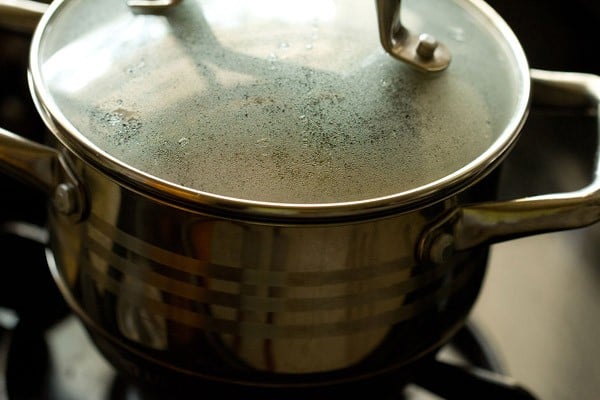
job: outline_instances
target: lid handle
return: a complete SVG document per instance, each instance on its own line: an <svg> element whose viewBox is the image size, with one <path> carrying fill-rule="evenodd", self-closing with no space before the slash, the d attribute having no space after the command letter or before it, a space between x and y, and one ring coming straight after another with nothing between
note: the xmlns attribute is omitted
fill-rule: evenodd
<svg viewBox="0 0 600 400"><path fill-rule="evenodd" d="M432 36L426 33L416 34L409 31L401 22L401 0L376 0L380 37L383 48L391 55L396 58L415 67L421 71L430 72L442 71L448 67L451 57L449 50L444 44L439 42Z"/></svg>
<svg viewBox="0 0 600 400"><path fill-rule="evenodd" d="M447 68L451 59L450 52L444 44L439 42L432 36L426 33L416 34L409 31L401 22L401 0L376 0L376 4L380 37L383 48L392 56L425 72L434 72L443 70ZM183 0L127 0L127 4L135 13L148 13L152 14L159 13L179 4Z"/></svg>

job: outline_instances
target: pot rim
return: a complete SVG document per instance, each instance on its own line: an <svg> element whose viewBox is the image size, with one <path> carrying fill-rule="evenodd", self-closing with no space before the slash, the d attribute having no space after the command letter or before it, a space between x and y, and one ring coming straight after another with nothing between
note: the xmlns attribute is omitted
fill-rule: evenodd
<svg viewBox="0 0 600 400"><path fill-rule="evenodd" d="M212 215L248 220L311 222L345 221L399 213L417 209L448 198L478 182L496 167L504 158L515 143L529 111L531 86L527 59L519 41L506 22L484 0L464 0L493 26L504 40L518 68L517 78L521 80L518 90L518 99L512 117L494 143L470 163L448 175L417 188L385 196L346 202L305 204L285 203L248 200L214 194L182 186L154 176L132 167L112 156L91 141L69 122L44 86L40 68L39 55L41 42L53 16L60 10L66 0L57 0L50 5L35 31L31 46L28 78L31 95L41 117L54 136L74 155L121 185L140 194L171 205Z"/></svg>

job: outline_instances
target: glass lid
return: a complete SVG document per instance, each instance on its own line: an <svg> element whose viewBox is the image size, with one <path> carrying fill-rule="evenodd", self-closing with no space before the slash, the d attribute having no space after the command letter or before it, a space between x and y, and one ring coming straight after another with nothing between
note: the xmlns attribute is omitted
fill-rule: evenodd
<svg viewBox="0 0 600 400"><path fill-rule="evenodd" d="M451 54L451 64L441 72L424 72L395 58L382 49L377 8L372 1L324 0L289 1L273 0L184 0L161 12L132 8L123 0L72 0L54 2L38 35L32 71L36 94L60 127L59 139L79 156L102 169L104 165L145 185L153 182L210 197L279 204L320 205L399 199L409 201L448 185L466 185L502 155L515 138L524 117L529 94L528 72L524 54L508 28L483 1L403 0L401 7L401 22L413 32L427 32L446 46ZM429 36L421 37L427 43L433 41Z"/></svg>

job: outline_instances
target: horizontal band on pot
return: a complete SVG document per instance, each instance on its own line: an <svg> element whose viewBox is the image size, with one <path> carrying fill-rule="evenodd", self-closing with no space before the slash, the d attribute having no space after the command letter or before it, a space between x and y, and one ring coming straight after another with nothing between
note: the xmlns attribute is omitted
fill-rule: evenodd
<svg viewBox="0 0 600 400"><path fill-rule="evenodd" d="M377 277L389 276L403 270L407 271L413 268L415 262L412 257L400 258L384 263L373 263L363 268L341 268L325 271L290 271L257 269L250 266L232 266L213 263L208 260L204 260L183 255L148 243L118 229L106 222L96 215L92 214L86 224L88 237L93 238L98 242L103 243L109 241L111 246L118 245L127 251L142 257L151 262L179 271L201 277L206 277L250 285L278 287L289 287L314 286L328 284L358 282Z"/></svg>
<svg viewBox="0 0 600 400"><path fill-rule="evenodd" d="M86 269L85 273L99 284L106 291L116 296L115 308L111 311L116 313L119 306L131 311L154 318L161 318L206 331L252 338L275 339L310 338L355 334L373 329L390 326L410 319L436 308L441 310L450 297L467 285L475 270L471 268L466 270L456 278L436 291L423 297L418 297L411 303L399 305L396 309L352 319L348 318L348 313L327 312L339 320L321 321L315 324L303 323L278 325L278 319L287 317L287 313L248 313L240 312L235 314L237 319L233 320L218 318L211 315L211 306L202 305L203 312L186 308L181 305L166 304L158 293L149 293L143 285L123 285L112 278L93 269ZM105 315L108 310L104 310L101 314ZM262 322L256 320L261 318Z"/></svg>
<svg viewBox="0 0 600 400"><path fill-rule="evenodd" d="M272 311L295 312L340 309L394 299L401 299L409 293L426 287L452 272L452 268L447 265L440 265L411 276L404 274L393 274L377 280L368 279L357 284L353 282L346 284L334 284L338 287L324 284L311 291L309 297L307 287L299 291L292 287L279 288L278 293L259 294L266 290L255 290L243 281L234 286L229 283L230 292L219 290L214 278L190 275L188 281L175 279L155 271L152 265L140 258L134 261L124 258L104 247L90 236L85 242L89 255L86 266L92 268L99 274L106 273L108 268L115 269L126 279L135 280L136 284L147 286L165 293L207 305L214 305L256 311ZM103 269L94 259L106 264ZM335 295L339 291L344 291L344 295Z"/></svg>
<svg viewBox="0 0 600 400"><path fill-rule="evenodd" d="M119 281L103 271L99 271L91 266L87 266L82 272L94 281L97 297L107 292L116 297L116 301L107 302L100 299L99 304L104 304L102 313L89 309L87 314L98 315L117 314L119 308L150 318L163 318L190 327L217 333L264 339L313 338L353 334L383 327L387 327L411 319L424 313L436 309L441 312L452 295L460 291L469 284L478 268L464 268L450 279L443 282L437 290L413 296L409 303L408 298L400 298L391 304L394 308L381 311L367 305L358 305L338 310L326 310L306 311L306 319L310 319L312 323L303 322L297 323L282 322L278 324L278 320L297 319L293 312L248 311L234 310L232 319L219 318L213 315L219 313L219 306L200 303L163 294L158 290L140 282L128 280L126 276L122 276ZM106 304L113 304L114 308L106 309ZM352 319L352 313L360 315ZM167 303L171 299L175 304Z"/></svg>

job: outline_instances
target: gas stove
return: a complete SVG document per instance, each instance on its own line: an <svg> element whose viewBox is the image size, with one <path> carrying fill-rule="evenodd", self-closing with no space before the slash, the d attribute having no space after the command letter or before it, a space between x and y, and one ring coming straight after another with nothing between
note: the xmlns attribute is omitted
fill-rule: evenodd
<svg viewBox="0 0 600 400"><path fill-rule="evenodd" d="M407 374L371 380L359 387L351 384L334 388L329 394L354 398L359 392L380 399L442 399L465 398L465 393L481 398L524 399L535 398L553 400L594 398L600 391L600 352L595 333L600 331L600 317L594 307L600 303L600 252L597 245L600 234L600 225L574 231L541 235L492 246L487 276L480 296L465 328L432 359L423 360ZM141 399L174 398L174 393L141 386L123 376L106 362L92 343L83 327L65 305L48 272L44 230L46 197L41 193L0 175L5 195L0 198L0 244L2 271L0 278L0 400L31 399ZM503 166L500 197L505 198L578 189L589 180L596 143L596 119L564 114L550 114L534 109L515 148ZM558 1L499 1L488 1L506 19L522 42L533 68L600 73L600 66L592 53L596 36L593 28L600 19L600 7L592 1L579 0L566 6ZM29 98L25 74L29 37L0 31L0 125L34 140L43 141L44 128ZM248 399L253 392L257 398L281 397L280 392L249 391L241 395Z"/></svg>
<svg viewBox="0 0 600 400"><path fill-rule="evenodd" d="M514 381L501 374L502 367L495 354L476 327L469 324L455 336L454 340L440 351L436 361L427 362L415 369L410 380L377 377L359 385L351 383L332 388L324 387L308 393L300 388L291 392L280 389L252 388L234 391L224 387L200 386L194 387L194 391L147 387L122 376L103 358L90 341L83 327L76 318L67 315L41 331L33 328L24 320L12 319L12 326L4 309L5 325L13 328L5 332L0 346L3 355L0 361L0 372L4 373L5 385L3 394L8 399L89 400L121 399L125 400L192 399L199 392L218 394L230 398L258 399L285 398L308 398L323 399L336 397L361 398L372 395L379 399L428 400L464 398L466 394L493 399L513 399L532 400L536 398Z"/></svg>

